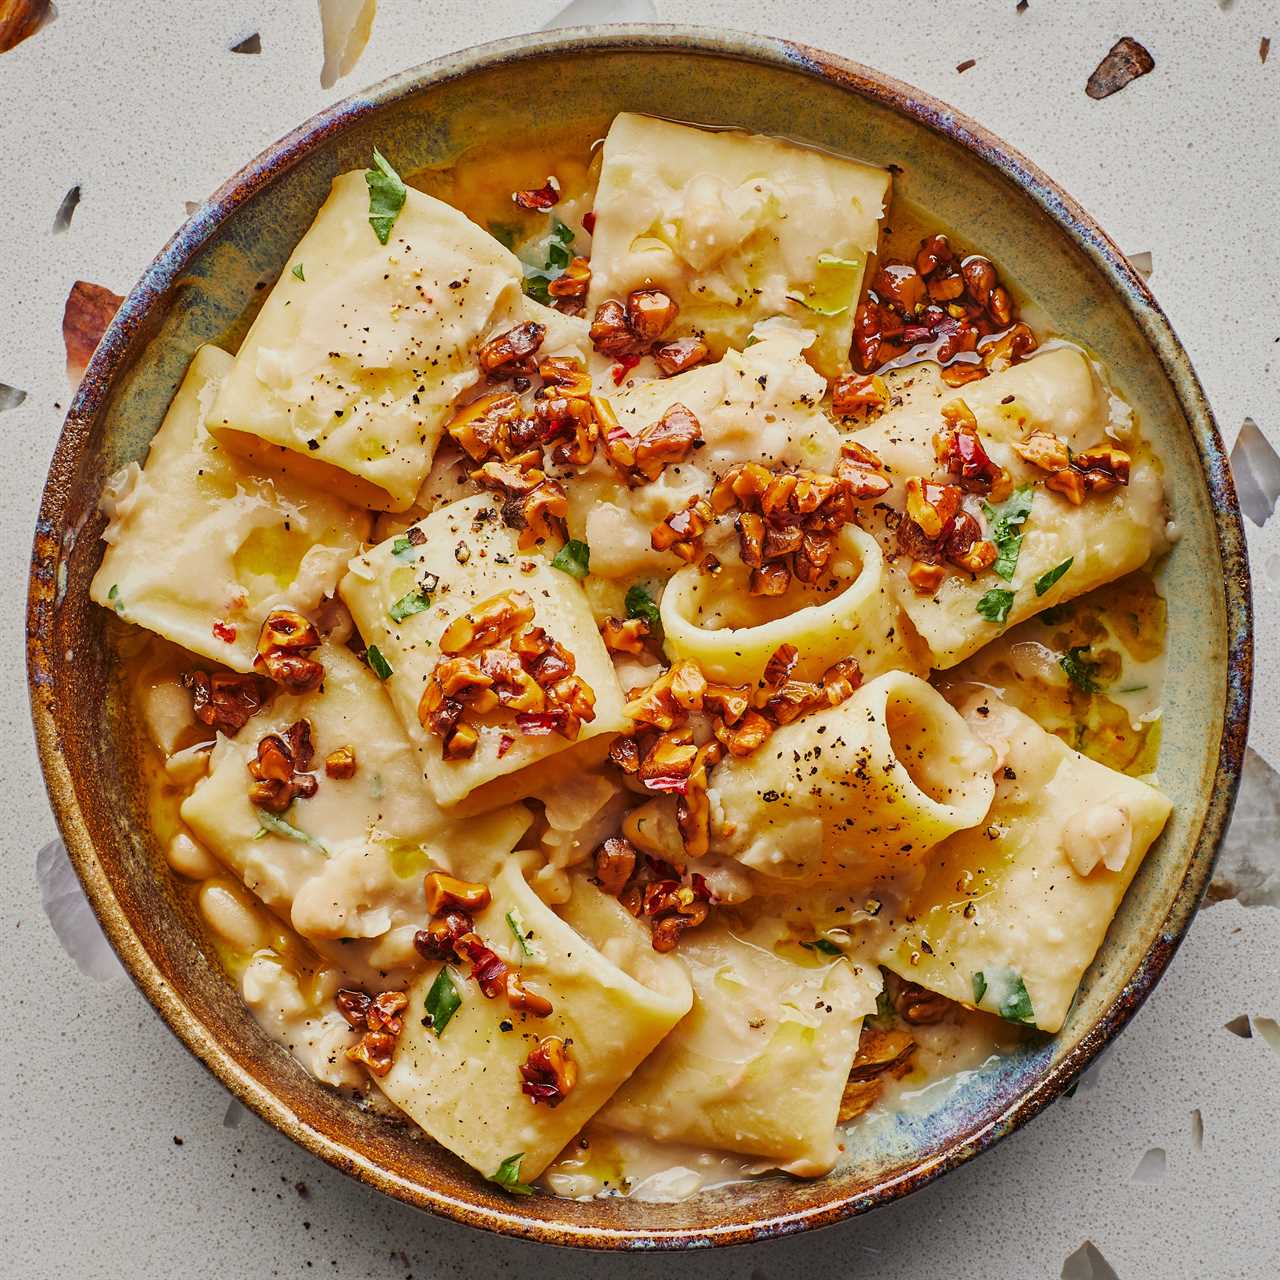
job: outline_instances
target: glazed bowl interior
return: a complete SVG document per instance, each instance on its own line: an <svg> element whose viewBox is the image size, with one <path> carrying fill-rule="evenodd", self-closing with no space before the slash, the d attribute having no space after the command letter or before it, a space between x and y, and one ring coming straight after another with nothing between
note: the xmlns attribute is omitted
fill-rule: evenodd
<svg viewBox="0 0 1280 1280"><path fill-rule="evenodd" d="M654 1248L752 1240L838 1219L898 1196L979 1151L1052 1100L1122 1026L1162 971L1197 905L1234 795L1248 712L1250 624L1242 537L1223 449L1186 357L1142 283L1088 217L1021 157L946 107L872 72L772 39L661 28L615 28L527 37L450 57L403 75L318 117L266 153L220 190L172 240L127 301L95 357L70 413L52 468L37 532L28 623L33 705L41 756L60 824L95 907L136 980L183 1041L250 1107L330 1162L405 1200L475 1225L554 1242ZM205 341L237 342L254 301L274 279L340 171L365 167L375 143L405 173L450 164L474 148L608 119L623 109L777 135L894 167L898 190L995 259L1057 325L1105 361L1161 457L1180 536L1160 575L1169 606L1169 671L1158 773L1175 813L1132 886L1063 1030L970 1077L932 1112L851 1137L845 1159L831 1176L810 1183L770 1177L672 1205L508 1197L406 1127L363 1113L317 1083L262 1033L200 938L150 831L126 713L104 641L105 613L88 603L88 583L100 558L98 498L107 476L144 453L195 348Z"/></svg>

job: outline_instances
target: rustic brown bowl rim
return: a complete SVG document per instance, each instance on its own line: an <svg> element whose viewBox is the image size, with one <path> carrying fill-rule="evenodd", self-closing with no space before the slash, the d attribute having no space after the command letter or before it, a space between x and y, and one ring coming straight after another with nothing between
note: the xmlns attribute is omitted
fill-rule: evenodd
<svg viewBox="0 0 1280 1280"><path fill-rule="evenodd" d="M1252 685L1252 611L1244 533L1224 444L1190 360L1152 294L1119 249L1075 201L1027 159L984 127L931 96L858 63L778 38L699 27L657 24L565 29L510 38L439 57L328 108L264 151L217 190L163 248L124 303L90 362L64 423L41 500L27 616L28 676L38 751L57 822L94 911L132 978L178 1038L241 1102L315 1155L387 1194L461 1223L532 1241L604 1249L665 1250L756 1242L830 1224L893 1201L986 1150L1057 1098L1131 1018L1167 967L1199 904L1231 812L1243 765ZM134 344L146 331L145 321L193 258L240 205L336 133L388 104L485 68L560 55L628 51L663 51L729 58L801 73L898 111L962 146L1030 195L1118 292L1161 366L1189 423L1213 509L1213 526L1224 575L1227 639L1232 660L1224 706L1222 744L1205 817L1189 856L1189 869L1153 942L1114 1001L1072 1049L996 1118L923 1165L863 1192L838 1194L818 1207L708 1226L656 1231L556 1223L525 1212L522 1200L503 1210L407 1180L303 1122L274 1094L246 1074L161 974L130 925L101 867L75 794L52 701L40 689L52 668L48 614L39 607L37 577L48 572L40 539L66 526L69 483L97 416L109 401L116 379L140 354Z"/></svg>

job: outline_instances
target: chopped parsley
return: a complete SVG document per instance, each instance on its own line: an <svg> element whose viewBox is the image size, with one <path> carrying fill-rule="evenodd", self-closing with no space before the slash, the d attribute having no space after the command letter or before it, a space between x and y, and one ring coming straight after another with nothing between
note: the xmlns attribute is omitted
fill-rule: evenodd
<svg viewBox="0 0 1280 1280"><path fill-rule="evenodd" d="M365 178L370 192L369 211L369 221L380 243L386 246L393 226L406 201L407 189L399 175L375 146L373 150L373 167L366 171Z"/></svg>
<svg viewBox="0 0 1280 1280"><path fill-rule="evenodd" d="M304 265L300 262L293 267L291 274L300 281L305 282Z"/></svg>
<svg viewBox="0 0 1280 1280"><path fill-rule="evenodd" d="M590 548L586 542L570 538L551 561L553 567L579 580L585 578L589 572Z"/></svg>
<svg viewBox="0 0 1280 1280"><path fill-rule="evenodd" d="M1015 596L1015 591L999 588L992 588L985 592L976 604L976 610L985 620L1002 625L1007 621Z"/></svg>
<svg viewBox="0 0 1280 1280"><path fill-rule="evenodd" d="M389 617L397 623L412 615L425 611L431 605L432 597L428 592L421 590L414 590L407 593L394 602L389 611Z"/></svg>
<svg viewBox="0 0 1280 1280"><path fill-rule="evenodd" d="M419 544L415 544L408 536L401 535L394 538L392 543L391 554L399 560L412 560L416 559Z"/></svg>
<svg viewBox="0 0 1280 1280"><path fill-rule="evenodd" d="M297 828L280 816L255 806L254 811L258 818L260 826L255 838L260 838L269 833L281 836L304 844L328 856L331 850L318 838Z"/></svg>
<svg viewBox="0 0 1280 1280"><path fill-rule="evenodd" d="M993 567L997 575L1007 581L1012 580L1019 556L1023 538L1021 529L1031 510L1034 491L1032 485L1023 485L1016 489L1011 496L1002 503L995 506L984 502L983 510L991 524L991 537L996 546L998 554Z"/></svg>
<svg viewBox="0 0 1280 1280"><path fill-rule="evenodd" d="M528 942L528 932L517 910L513 909L506 913L505 919L520 947L522 954L527 958L535 957L535 952Z"/></svg>
<svg viewBox="0 0 1280 1280"><path fill-rule="evenodd" d="M118 615L122 615L124 611L124 604L120 594L118 584L113 584L109 590L107 598Z"/></svg>
<svg viewBox="0 0 1280 1280"><path fill-rule="evenodd" d="M975 1005L980 1005L987 989L987 984L984 975L982 971L978 971L972 974L972 984L973 988Z"/></svg>
<svg viewBox="0 0 1280 1280"><path fill-rule="evenodd" d="M1092 694L1099 692L1101 687L1094 678L1099 668L1097 664L1086 659L1083 655L1089 652L1090 645L1070 647L1059 659L1059 664L1072 683L1083 692Z"/></svg>
<svg viewBox="0 0 1280 1280"><path fill-rule="evenodd" d="M551 281L562 275L569 265L573 256L574 231L552 214L550 234L540 243L544 246L545 257L543 266L524 264L524 293L538 302L549 305L552 300L547 287Z"/></svg>
<svg viewBox="0 0 1280 1280"><path fill-rule="evenodd" d="M393 674L393 669L376 645L369 645L367 651L368 664L378 678L384 681Z"/></svg>
<svg viewBox="0 0 1280 1280"><path fill-rule="evenodd" d="M972 975L975 1004L980 1005L989 992L991 996L989 1008L1003 1019L1020 1024L1034 1024L1035 1017L1032 1003L1021 974L1011 968L993 969L989 974L979 971Z"/></svg>
<svg viewBox="0 0 1280 1280"><path fill-rule="evenodd" d="M844 954L840 947L826 937L819 937L811 941L802 941L798 944L805 949L819 952L826 955L840 957Z"/></svg>
<svg viewBox="0 0 1280 1280"><path fill-rule="evenodd" d="M647 588L640 584L635 584L627 590L625 600L627 618L644 620L655 632L661 625L659 609Z"/></svg>
<svg viewBox="0 0 1280 1280"><path fill-rule="evenodd" d="M1035 580L1034 587L1036 596L1040 597L1047 593L1067 572L1072 566L1074 557L1069 557L1068 559L1045 573Z"/></svg>
<svg viewBox="0 0 1280 1280"><path fill-rule="evenodd" d="M505 1158L494 1173L488 1179L500 1186L510 1194L531 1195L534 1188L520 1180L520 1168L525 1152L519 1152Z"/></svg>
<svg viewBox="0 0 1280 1280"><path fill-rule="evenodd" d="M462 1000L448 967L442 966L428 991L425 1001L425 1010L430 1022L430 1028L437 1037L441 1036L448 1023L461 1004Z"/></svg>

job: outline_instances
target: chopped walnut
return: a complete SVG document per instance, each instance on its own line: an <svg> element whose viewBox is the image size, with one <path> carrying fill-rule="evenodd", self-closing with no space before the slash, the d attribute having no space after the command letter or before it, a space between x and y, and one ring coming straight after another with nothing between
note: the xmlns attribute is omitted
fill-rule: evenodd
<svg viewBox="0 0 1280 1280"><path fill-rule="evenodd" d="M850 374L836 380L831 386L832 410L838 417L853 417L862 416L873 410L882 410L888 405L889 395L884 379L877 375Z"/></svg>
<svg viewBox="0 0 1280 1280"><path fill-rule="evenodd" d="M964 400L958 399L944 404L941 411L947 429L935 436L935 449L939 462L949 471L959 477L961 487L969 492L989 493L993 485L1001 479L1002 469L988 455L979 434L976 418Z"/></svg>
<svg viewBox="0 0 1280 1280"><path fill-rule="evenodd" d="M775 729L774 724L757 710L749 710L735 723L731 724L719 718L713 724L713 731L717 740L735 757L744 757L751 754L765 742Z"/></svg>
<svg viewBox="0 0 1280 1280"><path fill-rule="evenodd" d="M658 551L671 551L690 564L698 556L701 538L714 518L714 512L706 499L700 496L692 497L685 507L671 514L660 524L654 527L651 533L651 546Z"/></svg>
<svg viewBox="0 0 1280 1280"><path fill-rule="evenodd" d="M708 770L718 764L723 755L722 746L713 740L698 748L687 778L685 790L677 796L677 824L681 834L685 852L691 857L703 857L709 851L709 832L710 806L707 796Z"/></svg>
<svg viewBox="0 0 1280 1280"><path fill-rule="evenodd" d="M667 465L683 461L702 438L701 427L695 415L681 403L670 405L659 421L645 428L636 439L634 447L634 470L647 481L655 481Z"/></svg>
<svg viewBox="0 0 1280 1280"><path fill-rule="evenodd" d="M512 590L488 598L452 620L439 638L439 650L446 655L471 654L498 644L532 621L534 614L533 602L524 591Z"/></svg>
<svg viewBox="0 0 1280 1280"><path fill-rule="evenodd" d="M594 854L594 867L595 879L603 892L615 897L621 892L636 869L637 861L637 852L631 842L621 837L610 837L601 844Z"/></svg>
<svg viewBox="0 0 1280 1280"><path fill-rule="evenodd" d="M606 647L610 653L641 654L651 633L648 623L640 618L631 618L624 621L610 616L600 626L600 631Z"/></svg>
<svg viewBox="0 0 1280 1280"><path fill-rule="evenodd" d="M888 1078L899 1078L907 1073L916 1045L909 1033L896 1029L883 1031L864 1022L857 1052L841 1102L838 1117L840 1124L853 1119L870 1109L878 1099Z"/></svg>
<svg viewBox="0 0 1280 1280"><path fill-rule="evenodd" d="M775 597L785 594L790 584L790 572L785 564L771 563L752 570L749 578L748 591L753 596Z"/></svg>
<svg viewBox="0 0 1280 1280"><path fill-rule="evenodd" d="M427 960L448 960L454 956L456 944L460 938L475 930L471 917L464 912L449 909L438 915L429 922L426 928L415 933L413 941L415 949Z"/></svg>
<svg viewBox="0 0 1280 1280"><path fill-rule="evenodd" d="M678 313L678 304L664 291L657 288L646 288L630 292L626 303L625 312L627 326L639 341L646 344L652 343L661 338L672 325Z"/></svg>
<svg viewBox="0 0 1280 1280"><path fill-rule="evenodd" d="M1049 476L1045 483L1047 488L1063 495L1068 501L1077 506L1082 504L1086 495L1085 476L1072 468L1068 467Z"/></svg>
<svg viewBox="0 0 1280 1280"><path fill-rule="evenodd" d="M478 934L471 932L464 935L455 942L454 949L457 957L470 963L472 977L486 997L492 999L504 993L508 967L498 954L484 942Z"/></svg>
<svg viewBox="0 0 1280 1280"><path fill-rule="evenodd" d="M284 813L296 798L309 798L317 791L317 779L307 772L314 757L310 722L302 718L289 727L284 736L272 733L264 736L258 744L256 758L248 763L248 771L255 780L248 790L252 804L273 813Z"/></svg>
<svg viewBox="0 0 1280 1280"><path fill-rule="evenodd" d="M903 1020L912 1025L925 1025L940 1022L954 1007L953 1002L947 998L913 983L905 982L895 995L893 1001L896 1011Z"/></svg>
<svg viewBox="0 0 1280 1280"><path fill-rule="evenodd" d="M945 568L941 565L922 561L914 561L908 571L908 579L913 588L920 594L931 596L935 594L947 576Z"/></svg>
<svg viewBox="0 0 1280 1280"><path fill-rule="evenodd" d="M592 275L588 259L575 255L561 275L549 281L547 285L547 294L556 299L584 299L588 291Z"/></svg>
<svg viewBox="0 0 1280 1280"><path fill-rule="evenodd" d="M409 1006L408 995L402 991L384 991L371 1001L366 1012L366 1022L370 1031L386 1031L393 1035L399 1035L403 1025L400 1013Z"/></svg>
<svg viewBox="0 0 1280 1280"><path fill-rule="evenodd" d="M407 993L400 991L385 991L372 998L359 990L343 989L336 994L335 1003L347 1022L356 1030L365 1030L360 1040L345 1052L350 1060L361 1062L376 1076L383 1077L390 1071L397 1040L403 1025L400 1015L408 1006Z"/></svg>
<svg viewBox="0 0 1280 1280"><path fill-rule="evenodd" d="M479 737L477 732L470 724L458 723L444 738L442 753L445 759L454 760L469 759L474 753L478 745Z"/></svg>
<svg viewBox="0 0 1280 1280"><path fill-rule="evenodd" d="M1106 492L1118 485L1125 486L1129 483L1131 460L1128 453L1114 447L1101 447L1077 452L1072 459L1072 467L1083 475L1088 492Z"/></svg>
<svg viewBox="0 0 1280 1280"><path fill-rule="evenodd" d="M544 480L526 494L511 497L503 505L502 512L504 523L509 527L519 529L518 546L521 550L527 550L563 533L563 523L568 511L568 501L566 491L557 481Z"/></svg>
<svg viewBox="0 0 1280 1280"><path fill-rule="evenodd" d="M529 1013L536 1017L545 1018L553 1012L553 1004L549 999L525 986L520 973L509 969L505 976L505 993L508 1004L512 1009Z"/></svg>
<svg viewBox="0 0 1280 1280"><path fill-rule="evenodd" d="M1016 364L1037 349L1038 343L1031 329L1025 324L1020 322L1014 325L996 340L984 346L982 350L982 365L991 372L1001 372Z"/></svg>
<svg viewBox="0 0 1280 1280"><path fill-rule="evenodd" d="M533 371L532 358L543 342L546 332L545 326L529 320L503 332L481 346L477 354L481 369L488 375L500 375L518 373L529 373Z"/></svg>
<svg viewBox="0 0 1280 1280"><path fill-rule="evenodd" d="M293 610L275 609L265 619L260 633L254 666L290 692L299 694L313 691L323 682L325 671L321 663L304 655L320 645L319 634L311 622L301 614Z"/></svg>
<svg viewBox="0 0 1280 1280"><path fill-rule="evenodd" d="M393 1064L393 1057L398 1037L388 1032L366 1032L355 1045L347 1049L346 1055L349 1059L363 1063L372 1074L381 1078L388 1074Z"/></svg>
<svg viewBox="0 0 1280 1280"><path fill-rule="evenodd" d="M589 331L589 337L595 349L605 356L616 358L637 354L642 345L631 330L627 322L626 310L621 302L614 300L607 300L598 307Z"/></svg>
<svg viewBox="0 0 1280 1280"><path fill-rule="evenodd" d="M619 736L611 743L609 751L609 760L626 775L635 775L638 771L642 757L640 745L636 738L629 736Z"/></svg>
<svg viewBox="0 0 1280 1280"><path fill-rule="evenodd" d="M798 650L792 645L784 643L777 648L766 663L763 674L763 682L769 686L779 686L789 678L799 659Z"/></svg>
<svg viewBox="0 0 1280 1280"><path fill-rule="evenodd" d="M706 360L710 354L710 348L701 337L689 336L672 340L655 348L653 354L661 374L666 377L674 376L696 366Z"/></svg>
<svg viewBox="0 0 1280 1280"><path fill-rule="evenodd" d="M646 754L639 767L637 777L647 789L658 791L684 791L698 751L693 744L691 731L687 729L676 729L661 734Z"/></svg>
<svg viewBox="0 0 1280 1280"><path fill-rule="evenodd" d="M328 753L325 759L325 768L326 776L332 779L341 780L349 779L355 775L357 768L357 760L354 748L349 746L341 746Z"/></svg>
<svg viewBox="0 0 1280 1280"><path fill-rule="evenodd" d="M269 684L259 675L224 672L209 673L202 670L192 670L181 675L181 683L192 693L193 713L198 721L228 736L235 736L263 706L269 693Z"/></svg>
<svg viewBox="0 0 1280 1280"><path fill-rule="evenodd" d="M353 1028L358 1029L366 1027L366 1016L372 1000L367 993L354 989L340 989L335 995L335 1003L340 1013Z"/></svg>
<svg viewBox="0 0 1280 1280"><path fill-rule="evenodd" d="M1070 462L1070 454L1066 442L1053 433L1042 430L1034 430L1024 440L1014 443L1013 448L1026 462L1050 473L1055 473L1065 470Z"/></svg>
<svg viewBox="0 0 1280 1280"><path fill-rule="evenodd" d="M518 397L508 392L500 391L482 396L462 407L445 426L445 430L474 461L483 461L495 452L502 452L502 442L510 426L520 418L521 408Z"/></svg>
<svg viewBox="0 0 1280 1280"><path fill-rule="evenodd" d="M440 871L431 871L424 878L424 890L427 908L433 916L452 910L458 910L469 913L481 911L491 903L491 893L487 885L462 880Z"/></svg>
<svg viewBox="0 0 1280 1280"><path fill-rule="evenodd" d="M568 1042L558 1037L550 1036L542 1039L530 1053L521 1067L522 1091L535 1104L542 1102L553 1108L563 1101L573 1089L577 1079L577 1066L570 1056Z"/></svg>
<svg viewBox="0 0 1280 1280"><path fill-rule="evenodd" d="M909 519L919 527L927 539L933 541L942 537L947 526L960 508L961 492L957 487L950 485L939 485L917 476L907 478L905 498L906 513Z"/></svg>
<svg viewBox="0 0 1280 1280"><path fill-rule="evenodd" d="M586 399L591 396L592 388L590 375L581 361L575 357L548 357L538 361L538 373L545 386L557 389L562 395L578 399Z"/></svg>
<svg viewBox="0 0 1280 1280"><path fill-rule="evenodd" d="M951 562L974 574L983 572L994 564L997 557L997 551L994 543L981 537L981 527L975 517L964 511L960 511L953 517L943 541L945 555Z"/></svg>

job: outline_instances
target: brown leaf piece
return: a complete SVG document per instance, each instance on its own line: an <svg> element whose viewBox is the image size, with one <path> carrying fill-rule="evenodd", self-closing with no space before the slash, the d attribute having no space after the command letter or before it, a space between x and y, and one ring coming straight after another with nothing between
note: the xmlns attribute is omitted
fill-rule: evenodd
<svg viewBox="0 0 1280 1280"><path fill-rule="evenodd" d="M261 53L261 40L260 33L255 32L232 46L229 50L234 53L256 55Z"/></svg>
<svg viewBox="0 0 1280 1280"><path fill-rule="evenodd" d="M1270 51L1271 39L1268 35L1261 38L1259 48L1259 57L1262 64L1266 64Z"/></svg>
<svg viewBox="0 0 1280 1280"><path fill-rule="evenodd" d="M88 363L102 336L124 299L99 284L76 280L69 292L64 309L62 328L67 358L67 375L73 387L78 384Z"/></svg>
<svg viewBox="0 0 1280 1280"><path fill-rule="evenodd" d="M323 33L324 59L320 78L322 88L328 89L354 69L370 38L377 9L377 0L318 0Z"/></svg>
<svg viewBox="0 0 1280 1280"><path fill-rule="evenodd" d="M78 184L69 189L62 201L56 213L52 228L52 234L61 234L66 232L70 226L75 211L81 199L81 188Z"/></svg>
<svg viewBox="0 0 1280 1280"><path fill-rule="evenodd" d="M1124 36L1116 43L1098 65L1087 82L1086 93L1090 98L1101 100L1125 88L1134 80L1154 70L1154 59L1147 49L1132 37Z"/></svg>
<svg viewBox="0 0 1280 1280"><path fill-rule="evenodd" d="M955 69L957 73L962 74L973 68L976 64L976 59L971 58L958 63Z"/></svg>
<svg viewBox="0 0 1280 1280"><path fill-rule="evenodd" d="M0 0L0 53L9 51L23 41L33 35L43 26L58 15L50 0Z"/></svg>

